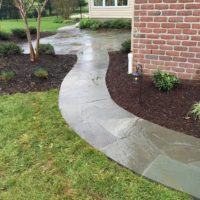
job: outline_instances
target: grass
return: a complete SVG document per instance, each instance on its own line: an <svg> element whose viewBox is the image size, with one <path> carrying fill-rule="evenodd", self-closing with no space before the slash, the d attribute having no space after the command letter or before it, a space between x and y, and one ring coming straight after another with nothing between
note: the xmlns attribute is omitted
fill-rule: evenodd
<svg viewBox="0 0 200 200"><path fill-rule="evenodd" d="M77 200L185 200L190 199L188 195L171 190L161 185L149 181L120 166L106 157L101 153L91 147L76 135L73 130L66 125L59 112L57 104L58 90L51 90L47 92L42 92L25 94L5 95L0 95L0 179L0 199L9 200L15 199L16 200Z"/></svg>
<svg viewBox="0 0 200 200"><path fill-rule="evenodd" d="M52 16L50 17L42 17L41 22L41 32L56 32L57 29L64 26L71 24L73 23L70 21L67 23L55 23L55 21L57 18L56 16ZM11 30L14 28L24 28L24 24L22 20L21 19L17 21L18 20L6 20L0 21L0 30L6 32L11 33ZM35 19L29 19L29 23L30 27L36 27L37 22L36 21Z"/></svg>

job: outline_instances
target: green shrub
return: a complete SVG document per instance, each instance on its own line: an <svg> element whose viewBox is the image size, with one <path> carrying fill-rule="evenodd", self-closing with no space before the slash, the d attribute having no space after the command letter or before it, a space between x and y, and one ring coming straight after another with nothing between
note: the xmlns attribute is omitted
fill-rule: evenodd
<svg viewBox="0 0 200 200"><path fill-rule="evenodd" d="M97 30L101 28L101 22L97 21L93 23L90 27L92 30Z"/></svg>
<svg viewBox="0 0 200 200"><path fill-rule="evenodd" d="M121 51L128 53L131 51L131 40L129 39L125 41L124 41L121 46Z"/></svg>
<svg viewBox="0 0 200 200"><path fill-rule="evenodd" d="M122 28L123 24L122 24L121 20L106 20L108 21L104 21L102 27L104 28L108 28L113 29Z"/></svg>
<svg viewBox="0 0 200 200"><path fill-rule="evenodd" d="M190 112L195 118L196 119L200 120L200 102L196 102L198 103L195 103L192 107Z"/></svg>
<svg viewBox="0 0 200 200"><path fill-rule="evenodd" d="M96 22L98 21L94 20L86 18L87 19L82 19L79 24L80 29L84 29L89 28Z"/></svg>
<svg viewBox="0 0 200 200"><path fill-rule="evenodd" d="M34 75L35 76L38 78L43 79L47 79L48 77L48 71L45 69L40 67L36 69L35 68Z"/></svg>
<svg viewBox="0 0 200 200"><path fill-rule="evenodd" d="M14 79L15 75L15 72L10 70L6 71L2 71L0 74L0 80L3 80L4 82L8 82Z"/></svg>
<svg viewBox="0 0 200 200"><path fill-rule="evenodd" d="M52 22L55 23L60 23L60 24L64 22L64 20L62 19L58 19L60 18L56 19Z"/></svg>
<svg viewBox="0 0 200 200"><path fill-rule="evenodd" d="M162 72L159 70L157 70L154 74L154 78L153 76L155 87L157 88L161 91L169 91L175 88L180 82L180 80L174 75L173 75L166 73Z"/></svg>
<svg viewBox="0 0 200 200"><path fill-rule="evenodd" d="M131 20L125 20L119 19L111 20L101 21L90 19L82 19L80 22L79 26L81 29L90 28L96 30L101 28L112 29L131 29Z"/></svg>
<svg viewBox="0 0 200 200"><path fill-rule="evenodd" d="M132 25L131 20L126 20L124 23L124 28L127 29L131 29L132 27Z"/></svg>
<svg viewBox="0 0 200 200"><path fill-rule="evenodd" d="M102 21L102 26L103 28L116 29L131 29L131 22L130 20L126 20L116 19L114 20L107 20L103 22Z"/></svg>
<svg viewBox="0 0 200 200"><path fill-rule="evenodd" d="M30 34L36 34L37 32L37 28L33 27L28 28L30 29Z"/></svg>
<svg viewBox="0 0 200 200"><path fill-rule="evenodd" d="M5 32L0 31L0 39L3 40L8 40L10 38L10 34Z"/></svg>
<svg viewBox="0 0 200 200"><path fill-rule="evenodd" d="M0 44L0 56L4 56L3 57L11 55L17 55L22 53L22 49L16 44L11 42L9 43L4 43Z"/></svg>
<svg viewBox="0 0 200 200"><path fill-rule="evenodd" d="M16 29L12 29L12 34L16 37L23 39L26 38L26 33L25 29L19 28L14 28Z"/></svg>
<svg viewBox="0 0 200 200"><path fill-rule="evenodd" d="M55 54L54 47L50 44L40 44L39 47L39 53L41 54L50 55L54 55Z"/></svg>

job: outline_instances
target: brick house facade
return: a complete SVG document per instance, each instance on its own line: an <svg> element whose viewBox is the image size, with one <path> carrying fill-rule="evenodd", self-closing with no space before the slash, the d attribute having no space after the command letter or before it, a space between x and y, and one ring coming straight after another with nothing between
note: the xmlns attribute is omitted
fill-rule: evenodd
<svg viewBox="0 0 200 200"><path fill-rule="evenodd" d="M187 79L200 79L200 0L135 0L133 25L134 31L132 43L133 59L134 66L137 62L143 65L145 74L150 75L158 68L165 71L175 74L180 78Z"/></svg>

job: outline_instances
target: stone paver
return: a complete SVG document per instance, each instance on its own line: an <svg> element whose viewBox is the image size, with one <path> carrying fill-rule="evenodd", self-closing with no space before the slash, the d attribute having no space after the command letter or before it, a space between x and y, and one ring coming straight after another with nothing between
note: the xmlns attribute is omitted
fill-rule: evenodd
<svg viewBox="0 0 200 200"><path fill-rule="evenodd" d="M68 124L83 138L90 144L106 154L107 156L128 168L144 176L178 190L186 192L196 197L200 198L200 140L159 126L139 118L121 108L113 102L107 90L105 79L109 61L107 50L118 50L122 41L130 37L130 33L99 33L84 31L80 31L73 27L67 27L60 30L57 35L42 40L42 42L51 42L55 47L56 53L63 54L73 52L77 52L78 58L78 62L65 78L60 88L59 101L59 105L62 115Z"/></svg>

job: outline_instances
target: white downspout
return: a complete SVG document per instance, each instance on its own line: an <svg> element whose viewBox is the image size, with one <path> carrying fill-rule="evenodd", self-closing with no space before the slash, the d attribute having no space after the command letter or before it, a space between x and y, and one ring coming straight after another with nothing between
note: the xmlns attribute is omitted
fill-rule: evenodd
<svg viewBox="0 0 200 200"><path fill-rule="evenodd" d="M135 0L131 0L133 1L132 8L132 12L133 14L132 19L132 23L131 38L131 51L128 55L128 74L132 74L133 72L133 48L134 50L133 46L133 42L134 30L134 16L135 4Z"/></svg>
<svg viewBox="0 0 200 200"><path fill-rule="evenodd" d="M89 18L91 18L91 7L93 2L92 1L94 0L90 0L88 1L89 13Z"/></svg>

